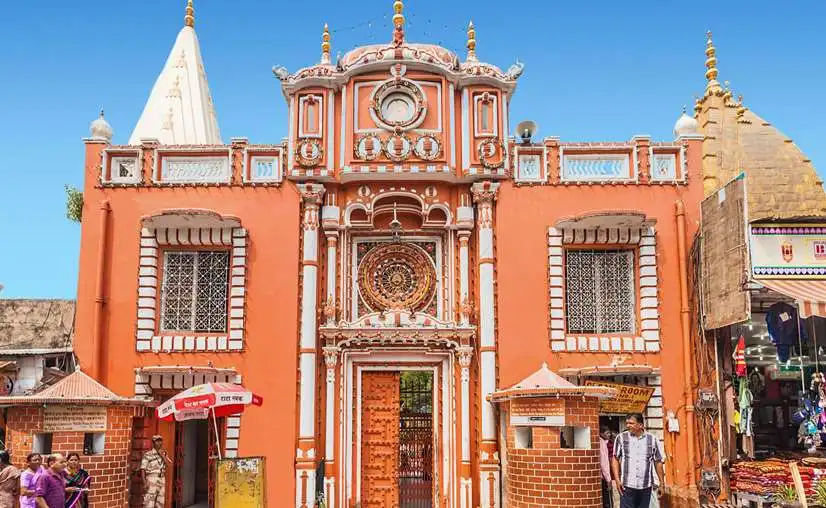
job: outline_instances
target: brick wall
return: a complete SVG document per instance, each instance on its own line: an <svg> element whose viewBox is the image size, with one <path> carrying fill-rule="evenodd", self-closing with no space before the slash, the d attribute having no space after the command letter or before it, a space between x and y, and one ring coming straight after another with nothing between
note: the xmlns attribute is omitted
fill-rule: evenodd
<svg viewBox="0 0 826 508"><path fill-rule="evenodd" d="M506 495L509 508L560 507L601 508L601 483L599 466L598 403L597 399L566 398L566 426L589 427L591 431L591 449L560 449L560 427L532 427L533 445L531 449L516 448L516 428L508 424L507 431L507 468Z"/></svg>
<svg viewBox="0 0 826 508"><path fill-rule="evenodd" d="M53 433L52 444L52 452L66 454L73 452L81 453L81 465L92 475L92 490L90 494L90 505L98 508L123 507L126 501L129 472L128 463L132 441L132 422L135 410L131 408L121 407L112 407L107 410L107 428L103 455L83 456L84 432L63 432ZM26 455L31 452L35 434L41 431L43 418L42 409L38 407L13 407L8 410L7 437L13 463L24 468Z"/></svg>

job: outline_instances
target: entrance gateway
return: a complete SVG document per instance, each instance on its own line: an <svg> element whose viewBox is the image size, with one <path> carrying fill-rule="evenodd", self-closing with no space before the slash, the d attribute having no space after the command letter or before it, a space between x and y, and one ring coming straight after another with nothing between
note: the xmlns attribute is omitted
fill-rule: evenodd
<svg viewBox="0 0 826 508"><path fill-rule="evenodd" d="M367 508L397 507L402 508L430 508L434 506L433 476L434 426L433 401L433 372L412 370L403 372L397 371L378 371L366 372L362 379L362 507Z"/></svg>
<svg viewBox="0 0 826 508"><path fill-rule="evenodd" d="M452 492L457 486L452 480L455 474L456 462L452 452L455 421L449 418L453 410L453 397L449 396L453 387L453 377L450 372L450 352L426 352L402 354L373 351L349 351L342 354L345 379L342 396L353 403L345 407L342 429L345 461L341 469L346 481L345 491L355 505L364 508L438 508L456 506Z"/></svg>

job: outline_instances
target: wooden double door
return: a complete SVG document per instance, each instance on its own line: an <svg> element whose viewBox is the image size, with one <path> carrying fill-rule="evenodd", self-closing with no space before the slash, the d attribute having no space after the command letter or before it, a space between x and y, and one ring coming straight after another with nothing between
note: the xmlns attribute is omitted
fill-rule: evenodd
<svg viewBox="0 0 826 508"><path fill-rule="evenodd" d="M434 483L433 380L433 373L429 371L368 371L363 373L362 381L361 422L361 507L366 508L434 508Z"/></svg>

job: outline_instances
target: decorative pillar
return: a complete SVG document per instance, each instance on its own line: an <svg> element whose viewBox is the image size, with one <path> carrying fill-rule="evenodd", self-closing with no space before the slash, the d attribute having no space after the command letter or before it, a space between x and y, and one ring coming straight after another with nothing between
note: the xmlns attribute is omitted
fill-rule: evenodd
<svg viewBox="0 0 826 508"><path fill-rule="evenodd" d="M478 322L480 359L479 374L480 378L481 438L479 467L480 471L480 508L500 508L501 491L499 456L497 446L496 420L493 404L487 399L496 389L496 348L495 325L494 255L493 232L493 205L499 185L490 181L474 183L471 189L477 208L477 220L479 288L479 318Z"/></svg>
<svg viewBox="0 0 826 508"><path fill-rule="evenodd" d="M317 292L318 274L319 208L324 191L323 185L308 183L298 185L303 203L302 283L300 327L299 372L300 377L299 404L299 439L296 456L296 508L310 508L315 506L315 481L316 447L315 425L316 367Z"/></svg>
<svg viewBox="0 0 826 508"><path fill-rule="evenodd" d="M460 273L459 282L459 319L462 326L469 325L472 306L469 296L469 241L473 224L473 209L466 196L462 196L462 202L457 209L457 225L458 229L457 234L459 242L459 269Z"/></svg>
<svg viewBox="0 0 826 508"><path fill-rule="evenodd" d="M459 346L457 350L458 363L461 369L461 450L460 493L460 508L471 508L473 505L473 482L471 477L470 442L470 397L469 380L470 374L469 370L473 354L473 348L470 346Z"/></svg>
<svg viewBox="0 0 826 508"><path fill-rule="evenodd" d="M335 325L336 319L336 308L337 266L338 262L337 257L337 246L339 238L340 210L336 203L334 194L328 194L327 203L322 209L322 225L325 233L327 244L327 261L326 265L327 273L326 296L323 310L325 323L330 326Z"/></svg>
<svg viewBox="0 0 826 508"><path fill-rule="evenodd" d="M335 399L336 377L338 359L340 352L340 348L334 347L325 347L323 350L325 359L325 363L327 371L326 376L326 403L325 448L325 468L324 491L327 508L335 508L336 493L335 478Z"/></svg>

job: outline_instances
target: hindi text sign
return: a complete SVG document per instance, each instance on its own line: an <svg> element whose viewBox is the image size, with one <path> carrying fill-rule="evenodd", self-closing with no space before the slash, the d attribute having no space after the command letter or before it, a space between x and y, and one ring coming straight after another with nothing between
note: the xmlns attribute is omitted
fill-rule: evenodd
<svg viewBox="0 0 826 508"><path fill-rule="evenodd" d="M83 406L74 406L66 405L54 406L50 405L45 407L44 411L42 431L47 433L54 432L105 432L107 428L107 411L105 407Z"/></svg>
<svg viewBox="0 0 826 508"><path fill-rule="evenodd" d="M565 426L565 400L560 398L543 398L541 399L513 399L510 405L511 421L511 425L518 426Z"/></svg>

